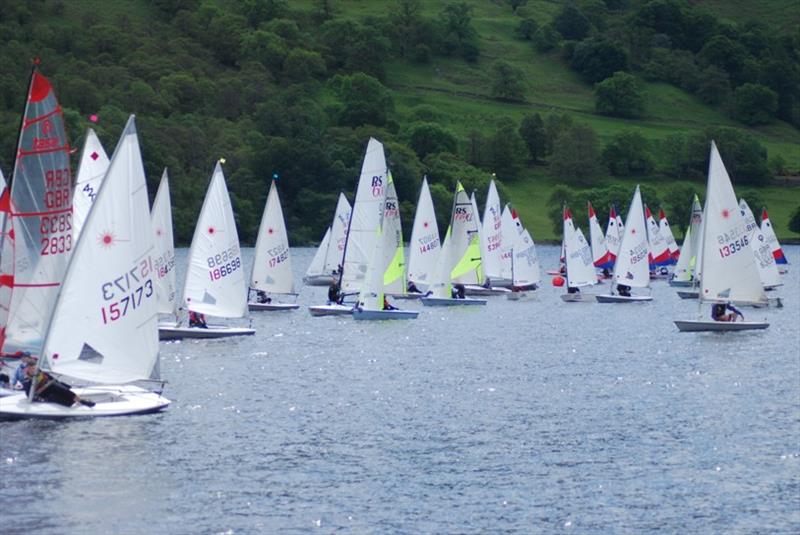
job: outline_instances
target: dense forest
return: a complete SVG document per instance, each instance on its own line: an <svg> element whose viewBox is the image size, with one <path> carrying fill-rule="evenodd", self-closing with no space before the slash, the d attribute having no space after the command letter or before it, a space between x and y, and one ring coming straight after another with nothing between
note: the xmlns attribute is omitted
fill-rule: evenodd
<svg viewBox="0 0 800 535"><path fill-rule="evenodd" d="M612 201L624 209L632 189L630 179L648 182L642 190L651 206L665 205L679 222L685 220L692 194L703 191L710 139L715 139L737 187L744 186L754 207L769 191L796 210L792 231L800 234L799 188L775 186L775 176L800 175L800 39L797 6L788 1L786 16L773 21L731 21L698 2L682 0L473 1L373 0L176 0L128 1L2 0L0 10L0 167L8 178L32 60L40 57L40 71L52 80L66 115L72 147L80 148L87 127L94 127L110 154L128 114L136 114L152 195L163 167L169 168L177 241L188 242L215 161L222 156L243 243L253 243L271 178L277 178L292 243L301 244L319 241L331 217L339 190L351 195L369 136L383 141L400 198L405 227L410 225L422 175L428 176L441 223L446 219L456 179L481 198L492 175L499 179L502 197L522 203L526 189L544 185L551 219L557 222L561 202L583 203L590 194L602 219ZM562 79L571 91L538 85Z"/></svg>

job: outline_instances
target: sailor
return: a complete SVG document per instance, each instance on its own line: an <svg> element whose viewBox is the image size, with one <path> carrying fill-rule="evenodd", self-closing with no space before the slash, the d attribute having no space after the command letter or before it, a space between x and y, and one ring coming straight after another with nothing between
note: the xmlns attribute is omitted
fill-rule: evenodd
<svg viewBox="0 0 800 535"><path fill-rule="evenodd" d="M631 292L630 294L631 287L623 284L619 284L618 283L617 288L618 295L627 297L631 297Z"/></svg>
<svg viewBox="0 0 800 535"><path fill-rule="evenodd" d="M56 379L46 372L39 371L36 383L36 389L33 397L33 401L46 402L50 402L65 406L70 407L77 403L91 407L95 407L95 402L87 399L83 399L71 390L71 386ZM35 376L37 376L37 366L33 365L28 365L25 370L26 377L23 384L26 394L29 394Z"/></svg>
<svg viewBox="0 0 800 535"><path fill-rule="evenodd" d="M721 303L716 303L712 305L711 317L714 321L727 322L735 321L737 316L741 316L742 320L744 319L743 314L731 304ZM728 310L732 311L729 313L726 311Z"/></svg>
<svg viewBox="0 0 800 535"><path fill-rule="evenodd" d="M257 290L257 302L262 304L271 303L271 298L267 296L266 292L262 290Z"/></svg>
<svg viewBox="0 0 800 535"><path fill-rule="evenodd" d="M208 328L205 318L204 314L193 312L195 311L189 311L189 326L192 327L204 328Z"/></svg>

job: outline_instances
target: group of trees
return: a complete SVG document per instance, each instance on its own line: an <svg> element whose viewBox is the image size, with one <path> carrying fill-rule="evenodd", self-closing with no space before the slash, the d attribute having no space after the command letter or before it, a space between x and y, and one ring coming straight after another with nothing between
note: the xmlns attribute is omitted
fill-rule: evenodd
<svg viewBox="0 0 800 535"><path fill-rule="evenodd" d="M777 34L759 21L736 24L720 20L697 3L686 0L652 0L634 3L621 0L567 2L548 25L540 25L533 17L522 18L517 32L522 38L532 40L539 51L549 51L561 45L562 57L589 83L597 84L598 112L622 117L639 116L645 112L641 106L608 106L609 92L623 95L642 92L633 84L606 84L610 78L617 78L620 72L636 73L647 79L669 83L695 94L706 103L724 107L733 118L747 125L766 124L778 118L800 127L800 38L795 34Z"/></svg>

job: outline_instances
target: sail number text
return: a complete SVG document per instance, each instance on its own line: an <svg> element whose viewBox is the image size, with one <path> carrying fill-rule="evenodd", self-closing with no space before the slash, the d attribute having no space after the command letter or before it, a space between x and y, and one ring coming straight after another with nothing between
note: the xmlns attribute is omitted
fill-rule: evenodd
<svg viewBox="0 0 800 535"><path fill-rule="evenodd" d="M149 256L128 271L113 279L102 284L101 289L103 299L108 304L101 307L101 315L104 324L116 321L127 315L128 311L134 310L141 306L143 300L154 296L153 282L149 276L152 272L152 262Z"/></svg>
<svg viewBox="0 0 800 535"><path fill-rule="evenodd" d="M269 255L268 266L270 267L274 267L283 262L288 260L289 255L289 251L285 245L281 244L281 245L275 247L268 250L267 253Z"/></svg>
<svg viewBox="0 0 800 535"><path fill-rule="evenodd" d="M747 235L732 241L726 244L719 248L719 252L722 258L724 258L736 253L737 252L746 248L749 243Z"/></svg>
<svg viewBox="0 0 800 535"><path fill-rule="evenodd" d="M50 216L46 215L40 217L40 256L54 255L70 251L72 246L72 213L65 213Z"/></svg>

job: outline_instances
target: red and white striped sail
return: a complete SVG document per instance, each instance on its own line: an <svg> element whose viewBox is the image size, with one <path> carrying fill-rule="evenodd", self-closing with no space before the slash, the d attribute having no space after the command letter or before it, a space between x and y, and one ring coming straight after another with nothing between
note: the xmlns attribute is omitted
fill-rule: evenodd
<svg viewBox="0 0 800 535"><path fill-rule="evenodd" d="M663 235L661 235L659 225L655 220L649 208L645 204L645 217L647 225L650 255L649 260L649 266L651 270L658 266L663 266L671 263L671 258L669 248Z"/></svg>
<svg viewBox="0 0 800 535"><path fill-rule="evenodd" d="M109 164L109 159L101 143L94 130L90 128L87 132L82 151L73 194L73 232L74 240L78 239L80 232L108 168Z"/></svg>
<svg viewBox="0 0 800 535"><path fill-rule="evenodd" d="M680 253L680 250L675 239L663 209L660 209L659 216L659 229L660 233L664 238L667 244L670 254L671 259L673 263L677 261Z"/></svg>
<svg viewBox="0 0 800 535"><path fill-rule="evenodd" d="M613 256L607 249L605 237L597 219L596 214L592 206L591 202L588 202L588 209L590 236L593 262L594 266L599 269L611 269L613 266Z"/></svg>
<svg viewBox="0 0 800 535"><path fill-rule="evenodd" d="M742 215L730 179L714 142L712 140L708 177L706 202L704 213L703 241L700 260L702 276L700 290L700 300L708 302L728 302L733 301L758 304L766 304L767 300L750 245L750 239L745 219Z"/></svg>
<svg viewBox="0 0 800 535"><path fill-rule="evenodd" d="M761 229L771 247L773 256L776 262L779 266L789 264L779 242L770 221L766 208L762 209L762 216Z"/></svg>
<svg viewBox="0 0 800 535"><path fill-rule="evenodd" d="M69 158L70 148L66 135L62 111L49 80L35 70L32 75L20 134L10 192L3 207L7 214L0 248L3 258L0 275L0 308L3 316L0 328L0 350L7 351L11 348L22 349L37 353L41 350L45 333L74 243L72 227L72 177Z"/></svg>

